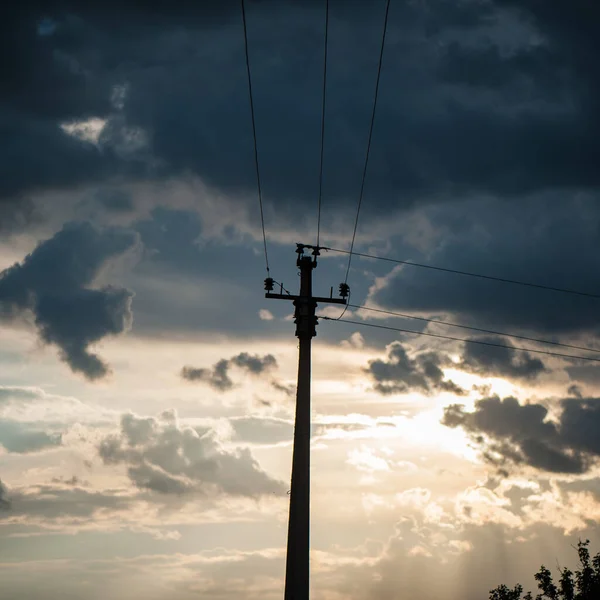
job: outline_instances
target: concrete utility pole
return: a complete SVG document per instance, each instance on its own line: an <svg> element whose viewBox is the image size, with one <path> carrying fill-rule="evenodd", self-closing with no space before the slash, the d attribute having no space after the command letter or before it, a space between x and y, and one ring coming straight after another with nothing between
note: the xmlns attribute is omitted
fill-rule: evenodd
<svg viewBox="0 0 600 600"><path fill-rule="evenodd" d="M317 318L315 314L318 301L345 305L350 288L346 283L340 284L340 299L333 298L333 287L329 298L312 296L312 273L317 264L317 257L323 247L297 244L297 265L300 270L300 294L296 296L289 294L283 294L283 285L279 294L273 293L274 281L270 277L265 280L266 298L292 300L295 307L296 335L299 339L299 359L291 485L287 549L285 591L285 600L309 600L309 595L310 469L311 406L311 341L316 335ZM312 249L312 257L303 255L306 248Z"/></svg>

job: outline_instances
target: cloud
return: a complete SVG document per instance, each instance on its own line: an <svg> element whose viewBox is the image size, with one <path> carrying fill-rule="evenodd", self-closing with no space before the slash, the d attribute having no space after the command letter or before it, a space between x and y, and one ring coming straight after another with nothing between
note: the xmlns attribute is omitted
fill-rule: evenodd
<svg viewBox="0 0 600 600"><path fill-rule="evenodd" d="M149 535L158 540L180 539L178 527L199 527L203 525L219 523L226 529L235 530L235 523L241 521L251 522L266 516L270 518L285 496L284 490L256 502L256 496L227 496L204 493L197 495L160 494L146 488L136 489L126 485L99 486L100 481L92 473L92 481L88 482L75 477L54 477L48 482L23 485L16 481L9 487L0 486L0 497L5 503L0 502L0 528L4 537L30 538L33 546L37 537L55 533L63 535L85 533L113 534L112 543L120 544L120 532L143 534L142 540L146 544ZM10 550L5 548L4 559Z"/></svg>
<svg viewBox="0 0 600 600"><path fill-rule="evenodd" d="M586 384L594 388L600 386L600 368L593 365L572 365L565 368L570 380Z"/></svg>
<svg viewBox="0 0 600 600"><path fill-rule="evenodd" d="M134 203L131 195L121 189L107 189L102 189L97 192L93 200L99 205L108 211L116 213L128 213L134 210Z"/></svg>
<svg viewBox="0 0 600 600"><path fill-rule="evenodd" d="M237 417L229 420L234 432L233 440L268 445L283 442L291 442L293 439L293 423L282 419L262 417Z"/></svg>
<svg viewBox="0 0 600 600"><path fill-rule="evenodd" d="M275 357L269 354L261 357L256 355L250 355L244 352L230 359L230 363L255 375L259 375L268 370L277 367L277 362Z"/></svg>
<svg viewBox="0 0 600 600"><path fill-rule="evenodd" d="M6 510L10 509L11 505L10 501L8 498L8 489L0 479L0 510Z"/></svg>
<svg viewBox="0 0 600 600"><path fill-rule="evenodd" d="M567 392L569 395L577 398L581 399L583 398L583 394L581 389L578 385L574 384L573 384L568 387Z"/></svg>
<svg viewBox="0 0 600 600"><path fill-rule="evenodd" d="M69 486L83 486L81 487L89 486L89 482L81 481L80 478L74 475L69 478L59 477L52 478L52 483L59 484L63 484Z"/></svg>
<svg viewBox="0 0 600 600"><path fill-rule="evenodd" d="M433 231L428 247L422 251L396 243L395 250L384 253L405 260L468 272L598 294L598 286L592 275L600 268L600 258L595 252L597 233L595 224L600 215L596 194L572 196L552 191L522 199L519 211L508 210L501 200L483 199L424 209L421 216ZM593 334L599 328L595 315L597 299L589 298L403 265L392 269L371 287L367 302L388 310L451 321L465 325L593 347ZM440 333L456 335L456 330L444 328Z"/></svg>
<svg viewBox="0 0 600 600"><path fill-rule="evenodd" d="M37 429L25 424L15 421L4 420L0 421L0 444L7 452L22 454L37 452L51 448L55 448L62 445L62 435L59 433L50 433L46 431Z"/></svg>
<svg viewBox="0 0 600 600"><path fill-rule="evenodd" d="M168 411L156 418L144 418L129 414L122 415L119 433L105 437L100 444L98 450L103 462L108 465L125 465L130 479L136 487L165 495L224 493L228 495L255 497L267 494L277 494L285 491L282 483L272 478L262 470L248 449L226 450L219 441L214 430L208 428L198 429L180 426L174 411Z"/></svg>
<svg viewBox="0 0 600 600"><path fill-rule="evenodd" d="M189 366L183 366L181 373L182 378L188 381L202 381L207 383L212 387L220 391L227 391L233 387L233 382L228 375L229 363L226 359L222 359L214 365L212 369L202 368L196 368Z"/></svg>
<svg viewBox="0 0 600 600"><path fill-rule="evenodd" d="M202 9L190 3L118 6L123 15L116 27L110 17L116 3L48 2L42 7L27 0L1 24L4 54L19 58L0 72L5 83L3 119L7 129L6 153L15 161L4 162L2 197L26 196L39 189L73 187L117 177L149 178L193 173L222 190L245 193L253 189L250 127L238 4L230 2L204 2ZM522 2L504 0L500 2L435 2L435 10L419 3L399 3L391 12L369 181L373 211L422 202L441 202L478 193L513 196L554 187L596 189L599 182L593 158L598 150L598 127L593 117L599 96L594 71L585 57L596 55L597 43L587 23L594 21L583 8L576 16ZM271 0L251 5L248 11L258 128L263 151L261 165L269 177L270 190L288 219L298 220L293 201L313 199L317 184L311 173L318 173L319 95L323 19L313 0L275 5ZM331 9L333 67L329 74L328 104L330 109L326 155L331 202L339 208L356 190L364 157L364 127L372 99L371 80L376 64L382 14L370 5L356 3L342 11ZM93 118L108 120L97 146L64 133L61 123L87 122ZM119 145L130 131L143 132L151 149L135 162L119 153ZM53 29L40 35L39 24L46 14L53 14ZM289 152L277 151L286 139ZM281 61L272 63L274 48Z"/></svg>
<svg viewBox="0 0 600 600"><path fill-rule="evenodd" d="M49 527L53 521L64 521L67 517L77 523L83 519L93 521L95 516L105 516L115 517L115 513L127 511L134 503L135 499L113 490L89 490L76 483L60 484L55 483L8 489L0 484L0 498L4 498L6 511L0 520L7 522L21 522L24 516L28 519L30 523Z"/></svg>
<svg viewBox="0 0 600 600"><path fill-rule="evenodd" d="M20 198L8 200L0 198L0 233L18 233L37 220L39 216L34 203L30 198Z"/></svg>
<svg viewBox="0 0 600 600"><path fill-rule="evenodd" d="M364 348L365 344L364 338L360 332L353 332L347 340L343 340L341 343L342 347L353 349L360 349Z"/></svg>
<svg viewBox="0 0 600 600"><path fill-rule="evenodd" d="M510 397L503 399L496 396L477 400L474 412L466 412L464 406L456 404L446 407L442 423L448 427L464 429L481 449L484 459L502 469L515 465L529 466L539 470L558 473L584 473L594 465L600 455L600 443L597 433L600 427L600 400L593 398L567 398L560 401L561 414L555 421L549 419L548 409L541 404L532 403L521 406L516 398Z"/></svg>
<svg viewBox="0 0 600 600"><path fill-rule="evenodd" d="M271 379L271 387L277 391L284 393L286 396L291 397L295 394L296 390L296 384L286 384L279 381L275 379Z"/></svg>
<svg viewBox="0 0 600 600"><path fill-rule="evenodd" d="M85 404L74 397L48 393L38 387L22 387L0 386L0 430L3 424L12 427L27 427L31 430L49 431L49 428L59 427L62 432L68 424L73 425L92 422L98 424L102 422L109 423L114 420L114 412L94 404ZM57 430L49 433L52 438Z"/></svg>
<svg viewBox="0 0 600 600"><path fill-rule="evenodd" d="M34 402L44 396L43 390L36 388L28 388L18 387L0 386L0 406L9 405L13 403Z"/></svg>
<svg viewBox="0 0 600 600"><path fill-rule="evenodd" d="M222 392L230 390L234 387L234 383L229 374L230 367L236 367L253 375L258 376L277 367L277 362L274 356L268 354L263 356L253 355L243 352L229 359L220 359L211 369L186 366L181 370L181 376L188 381L201 381L206 383L215 389Z"/></svg>
<svg viewBox="0 0 600 600"><path fill-rule="evenodd" d="M578 24L591 48L596 43L581 15L562 20L559 12L515 2L436 2L434 10L421 3L401 3L392 10L363 216L363 238L383 240L369 219L383 216L389 226L397 228L391 212L412 207L448 206L440 224L450 232L427 259L444 264L536 279L548 284L566 276L575 288L595 285L589 274L599 270L593 228L598 210L578 210L581 197L597 205L598 177L594 159L600 138L595 130L598 87L579 38L572 34ZM239 5L207 2L205 9L178 2L178 8L127 6L117 26L109 25L112 3L90 9L76 3L48 3L43 9L27 1L3 22L5 54L20 59L2 68L5 85L4 120L9 138L0 194L5 206L56 189L71 189L95 195L97 185L129 188L141 179L167 205L178 195L177 187L164 188L164 181L203 181L213 202L236 201L256 229L255 185ZM252 63L262 168L270 191L265 195L266 217L273 224L302 228L305 202L312 202L318 182L309 173L318 173L319 76L321 69L322 19L313 0L275 5L268 0L249 7ZM364 127L372 101L372 88L365 84L375 72L382 14L370 5L355 3L345 11L331 10L332 68L329 73L325 187L333 210L324 213L324 231L348 231L337 225L359 185L364 153ZM390 308L453 312L468 321L560 331L595 327L595 309L590 304L577 311L535 296L523 302L513 288L498 293L452 279L431 286L403 272L380 295ZM89 123L93 118L107 122L95 145L64 133L62 123ZM139 131L148 146L125 157L116 150L128 131ZM461 202L475 196L477 205L486 205L486 198L497 198L497 208L485 217ZM520 225L499 216L512 196L518 200ZM117 193L105 203L112 212L125 212L131 202ZM169 311L181 329L189 327L191 309ZM39 24L46 13L53 14L53 32L38 35ZM540 203L522 211L531 198L552 195L553 208ZM249 321L223 312L218 325L229 317L240 330ZM278 152L284 138L289 151ZM273 50L282 60L273 66ZM14 155L22 168L11 167ZM147 322L159 323L152 313Z"/></svg>
<svg viewBox="0 0 600 600"><path fill-rule="evenodd" d="M502 581L521 581L539 568L539 547L556 549L556 560L561 564L572 564L577 558L563 531L556 528L531 528L521 537L505 527L494 524L455 531L433 527L413 519L402 519L397 525L387 530L388 539L384 542L369 540L354 547L312 551L311 556L314 584L326 598L380 599L390 600L399 596L432 600L440 597L456 600L486 597L490 589ZM202 551L184 550L177 553L152 551L144 546L143 554L94 557L80 556L40 559L37 554L22 561L6 561L0 564L0 575L9 596L29 600L51 590L56 597L74 600L81 597L86 586L101 587L109 577L111 588L122 590L120 598L130 600L155 594L157 590L177 588L179 595L185 598L199 595L205 600L239 597L245 600L274 599L282 592L281 574L285 568L285 550L258 535L262 545L243 550L226 547ZM457 573L469 573L471 577L457 577ZM423 577L423 573L435 573L435 577Z"/></svg>
<svg viewBox="0 0 600 600"><path fill-rule="evenodd" d="M269 310L265 309L260 309L259 312L259 317L261 320L270 321L274 320L274 316L273 315Z"/></svg>
<svg viewBox="0 0 600 600"><path fill-rule="evenodd" d="M338 415L321 418L312 425L313 439L331 440L340 439L346 439L353 440L362 439L371 440L375 438L380 438L385 436L394 437L398 435L395 430L396 424L388 420L371 418L363 415L351 414L353 415Z"/></svg>
<svg viewBox="0 0 600 600"><path fill-rule="evenodd" d="M130 327L132 319L131 304L133 293L127 289L111 286L93 288L94 283L109 260L117 258L135 246L138 237L132 232L120 229L98 230L88 222L66 224L54 237L39 244L36 249L22 261L0 273L0 317L11 320L31 310L41 339L45 342L57 346L61 357L73 370L92 380L105 376L109 371L108 366L95 354L89 351L89 346L107 336L122 333Z"/></svg>
<svg viewBox="0 0 600 600"><path fill-rule="evenodd" d="M374 389L385 395L404 393L415 391L427 394L437 391L442 391L464 396L467 392L450 380L446 380L442 368L448 361L441 355L434 352L429 352L416 355L415 358L410 358L400 342L394 342L388 346L388 353L387 360L376 359L369 361L369 365L366 371L375 382Z"/></svg>
<svg viewBox="0 0 600 600"><path fill-rule="evenodd" d="M533 357L525 351L517 351L502 347L493 347L466 343L463 350L463 355L459 367L463 370L485 376L504 377L511 379L519 379L532 380L547 371L542 361ZM500 344L514 348L512 344L504 338L494 337L486 337L477 339L482 342Z"/></svg>
<svg viewBox="0 0 600 600"><path fill-rule="evenodd" d="M348 454L347 463L348 464L356 468L357 470L369 473L378 472L386 472L390 471L390 463L389 459L378 454L372 449L362 446L364 447L352 449Z"/></svg>
<svg viewBox="0 0 600 600"><path fill-rule="evenodd" d="M120 590L119 598L123 600L134 600L145 597L162 596L170 589L176 589L177 597L184 598L200 597L206 600L220 600L224 598L241 598L245 600L274 599L281 590L281 573L285 568L285 548L260 545L250 550L221 547L216 549L199 551L169 553L157 551L144 546L140 552L139 545L134 556L123 555L120 549L118 558L103 556L99 558L89 555L60 558L37 559L30 556L21 561L3 561L0 565L0 574L7 597L31 600L42 595L63 600L78 600L86 587L105 587L108 576L110 590Z"/></svg>

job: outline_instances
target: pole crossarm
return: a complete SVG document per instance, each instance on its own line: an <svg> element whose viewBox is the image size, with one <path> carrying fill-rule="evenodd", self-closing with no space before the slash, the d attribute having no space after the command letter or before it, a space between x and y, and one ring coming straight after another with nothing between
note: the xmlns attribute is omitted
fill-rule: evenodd
<svg viewBox="0 0 600 600"><path fill-rule="evenodd" d="M346 305L347 301L344 299L333 298L327 297L312 297L312 299L318 303L329 303ZM282 294L266 293L265 298L285 300L297 300L302 297L296 295L286 294Z"/></svg>
<svg viewBox="0 0 600 600"><path fill-rule="evenodd" d="M313 297L314 300L318 303L329 303L346 305L347 303L346 299L329 298L325 297Z"/></svg>

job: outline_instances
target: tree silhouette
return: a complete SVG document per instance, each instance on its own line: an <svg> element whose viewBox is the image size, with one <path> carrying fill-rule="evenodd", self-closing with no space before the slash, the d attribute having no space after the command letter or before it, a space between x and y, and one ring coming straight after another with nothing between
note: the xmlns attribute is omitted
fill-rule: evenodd
<svg viewBox="0 0 600 600"><path fill-rule="evenodd" d="M577 547L580 565L574 573L566 567L560 571L560 578L558 585L554 583L551 571L544 566L536 573L535 578L541 593L536 596L536 600L600 600L600 552L592 559L588 548L589 540L584 541L580 540ZM530 591L523 596L523 587L519 584L512 589L503 584L490 591L489 600L534 600Z"/></svg>

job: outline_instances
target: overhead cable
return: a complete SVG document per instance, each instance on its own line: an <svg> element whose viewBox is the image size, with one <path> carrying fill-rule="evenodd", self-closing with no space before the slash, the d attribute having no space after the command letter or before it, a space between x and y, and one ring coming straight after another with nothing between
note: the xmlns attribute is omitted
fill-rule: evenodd
<svg viewBox="0 0 600 600"><path fill-rule="evenodd" d="M365 258L374 259L399 264L444 272L489 280L539 289L600 299L600 294L597 294L559 287L545 285L482 274L425 264L379 256L370 254L355 252L334 248L323 248L326 250Z"/></svg>
<svg viewBox="0 0 600 600"><path fill-rule="evenodd" d="M488 334L534 342L541 344L545 344L591 352L600 353L600 349L568 344L549 340L541 339L515 334L502 332L450 322L401 313L371 307L352 304L348 304L348 307L362 310L369 311L396 317L416 320L436 324L464 329Z"/></svg>
<svg viewBox="0 0 600 600"><path fill-rule="evenodd" d="M347 268L344 282L347 283L352 259L354 246L362 203L368 166L376 112L382 66L390 4L390 0L387 0L386 5L381 44L375 89L373 105L368 138L365 160L363 171L360 191L352 237Z"/></svg>
<svg viewBox="0 0 600 600"><path fill-rule="evenodd" d="M325 0L325 19L324 42L324 54L323 75L322 98L321 130L320 151L319 183L318 198L317 234L317 248L320 243L320 232L321 212L322 198L323 176L324 154L325 117L326 103L327 66L328 41L329 19L329 0Z"/></svg>
<svg viewBox="0 0 600 600"><path fill-rule="evenodd" d="M541 354L565 359L589 361L592 362L600 362L600 358L589 357L574 355L570 355L535 349L518 347L481 340L454 337L426 332L422 332L387 326L345 319L340 319L332 318L317 314L317 318L332 321L339 322L397 332L415 335L424 336L453 341L457 341L466 343L507 349L513 351L521 351L530 353Z"/></svg>
<svg viewBox="0 0 600 600"><path fill-rule="evenodd" d="M248 84L250 108L251 114L252 128L254 147L254 155L259 205L262 230L265 259L267 275L270 273L267 246L264 217L261 183L258 154L256 129L251 72L248 48L247 23L246 20L245 1L241 0L241 6L243 25L244 41L246 65Z"/></svg>

